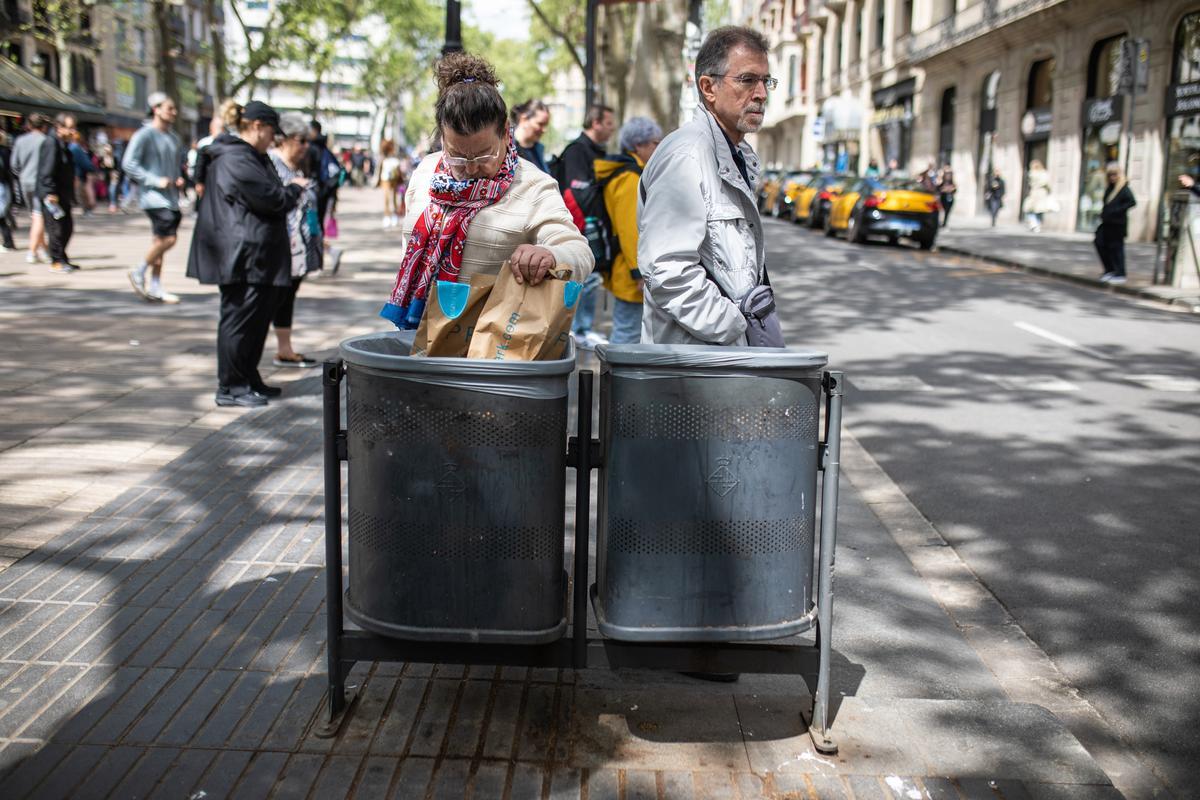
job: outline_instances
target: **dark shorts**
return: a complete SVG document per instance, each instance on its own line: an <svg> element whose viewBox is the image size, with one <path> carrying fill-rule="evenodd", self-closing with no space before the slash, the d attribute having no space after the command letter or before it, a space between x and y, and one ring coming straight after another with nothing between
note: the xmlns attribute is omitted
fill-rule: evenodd
<svg viewBox="0 0 1200 800"><path fill-rule="evenodd" d="M146 209L145 212L151 221L153 236L161 238L175 236L182 218L181 212L168 209Z"/></svg>

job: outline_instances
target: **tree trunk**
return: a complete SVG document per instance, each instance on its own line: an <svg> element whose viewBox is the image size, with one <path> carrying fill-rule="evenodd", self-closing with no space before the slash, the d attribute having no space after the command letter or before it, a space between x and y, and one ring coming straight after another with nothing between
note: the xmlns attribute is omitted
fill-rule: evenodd
<svg viewBox="0 0 1200 800"><path fill-rule="evenodd" d="M215 90L214 107L228 96L228 87L229 79L224 42L224 38L215 22L217 11L217 0L206 0L206 19L208 24L209 44L212 55L212 64L215 75Z"/></svg>
<svg viewBox="0 0 1200 800"><path fill-rule="evenodd" d="M680 93L685 80L684 44L689 8L689 0L662 0L651 4L637 3L633 53L629 60L633 66L630 78L626 117L637 115L651 117L667 132L678 126Z"/></svg>
<svg viewBox="0 0 1200 800"><path fill-rule="evenodd" d="M174 59L171 53L172 45L169 11L167 0L153 0L153 10L157 33L157 67L159 88L180 106L180 102ZM182 130L186 124L181 115L176 122L176 128Z"/></svg>

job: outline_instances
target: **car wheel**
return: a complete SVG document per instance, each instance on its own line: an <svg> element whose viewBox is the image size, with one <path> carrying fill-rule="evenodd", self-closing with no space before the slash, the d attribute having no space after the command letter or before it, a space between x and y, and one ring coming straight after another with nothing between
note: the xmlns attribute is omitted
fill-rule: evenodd
<svg viewBox="0 0 1200 800"><path fill-rule="evenodd" d="M921 250L930 250L934 247L935 239L932 235L931 237L917 239L917 242Z"/></svg>
<svg viewBox="0 0 1200 800"><path fill-rule="evenodd" d="M848 241L858 244L864 243L866 238L863 234L863 227L857 214L851 213L847 221L846 237Z"/></svg>
<svg viewBox="0 0 1200 800"><path fill-rule="evenodd" d="M825 235L831 238L836 237L836 232L832 226L831 215L826 215L823 225Z"/></svg>
<svg viewBox="0 0 1200 800"><path fill-rule="evenodd" d="M807 221L810 228L817 228L821 227L821 221L815 209L810 209L810 212Z"/></svg>
<svg viewBox="0 0 1200 800"><path fill-rule="evenodd" d="M888 241L891 246L898 246L899 242L899 237L895 235L888 235Z"/></svg>

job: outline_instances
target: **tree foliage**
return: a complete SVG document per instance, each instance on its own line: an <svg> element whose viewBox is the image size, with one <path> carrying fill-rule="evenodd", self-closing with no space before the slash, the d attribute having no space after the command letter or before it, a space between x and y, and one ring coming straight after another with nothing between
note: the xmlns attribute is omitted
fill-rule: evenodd
<svg viewBox="0 0 1200 800"><path fill-rule="evenodd" d="M586 1L581 0L526 0L532 13L530 28L530 37L534 47L546 56L544 66L553 71L574 68L580 69L581 77L585 72Z"/></svg>

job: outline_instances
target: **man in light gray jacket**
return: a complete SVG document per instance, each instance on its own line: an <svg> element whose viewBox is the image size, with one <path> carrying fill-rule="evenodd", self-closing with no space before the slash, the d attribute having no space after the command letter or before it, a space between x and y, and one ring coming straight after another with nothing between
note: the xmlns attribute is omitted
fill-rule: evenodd
<svg viewBox="0 0 1200 800"><path fill-rule="evenodd" d="M753 188L759 172L759 161L744 136L761 128L768 93L778 82L769 76L768 41L751 28L728 26L711 31L697 55L695 75L702 106L692 121L665 137L641 176L642 193L639 202L638 266L645 280L642 343L745 345L746 321L736 302L761 282L765 262L764 239Z"/></svg>

